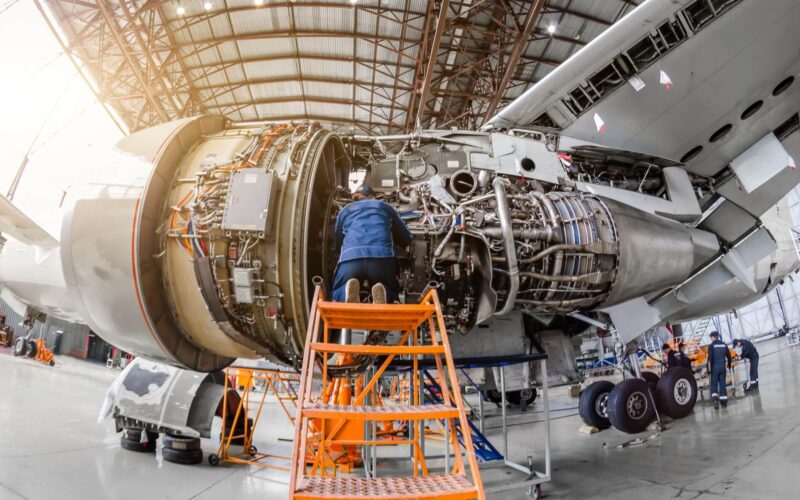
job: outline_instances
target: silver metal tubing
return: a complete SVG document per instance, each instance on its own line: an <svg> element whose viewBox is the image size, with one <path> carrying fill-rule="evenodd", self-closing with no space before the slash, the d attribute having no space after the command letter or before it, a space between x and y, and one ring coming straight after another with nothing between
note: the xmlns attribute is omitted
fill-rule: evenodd
<svg viewBox="0 0 800 500"><path fill-rule="evenodd" d="M519 272L514 239L504 183L504 179L496 177L493 182L494 191L497 203L497 211L500 222L503 235L504 247L509 280L509 288L505 303L502 308L496 315L502 315L506 314L512 310L514 306L519 288Z"/></svg>

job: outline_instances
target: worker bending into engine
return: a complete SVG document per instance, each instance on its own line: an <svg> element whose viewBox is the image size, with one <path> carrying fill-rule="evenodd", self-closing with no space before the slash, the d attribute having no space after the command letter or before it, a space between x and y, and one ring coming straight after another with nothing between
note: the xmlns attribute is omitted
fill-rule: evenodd
<svg viewBox="0 0 800 500"><path fill-rule="evenodd" d="M758 374L759 354L753 343L745 339L736 339L732 341L735 348L741 348L740 357L748 360L750 365L749 376L749 385L745 388L745 392L753 390L758 390Z"/></svg>
<svg viewBox="0 0 800 500"><path fill-rule="evenodd" d="M727 400L726 375L727 369L732 368L732 357L727 344L720 340L720 336L718 332L714 331L709 335L712 341L708 347L708 356L707 361L710 378L710 386L711 396L714 403L714 408L718 409L721 403L722 408L727 408Z"/></svg>
<svg viewBox="0 0 800 500"><path fill-rule="evenodd" d="M335 246L340 253L334 279L332 297L335 302L359 302L359 293L360 283L365 280L371 285L373 303L392 303L398 300L399 286L395 246L402 247L407 246L411 243L413 236L394 208L382 201L375 199L374 192L370 186L360 185L352 195L353 202L344 207L339 213L335 225Z"/></svg>

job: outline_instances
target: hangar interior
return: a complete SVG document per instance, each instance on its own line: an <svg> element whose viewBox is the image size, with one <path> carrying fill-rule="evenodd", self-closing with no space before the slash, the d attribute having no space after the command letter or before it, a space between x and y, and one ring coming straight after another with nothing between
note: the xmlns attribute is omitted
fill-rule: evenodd
<svg viewBox="0 0 800 500"><path fill-rule="evenodd" d="M792 47L800 6L789 0L5 0L0 1L0 102L0 319L0 498L657 498L792 498L800 434L800 257L800 174L800 56ZM369 278L361 277L362 304L333 302L341 264L337 228L359 185L383 202L413 238L405 248L389 239L401 305L379 303Z"/></svg>

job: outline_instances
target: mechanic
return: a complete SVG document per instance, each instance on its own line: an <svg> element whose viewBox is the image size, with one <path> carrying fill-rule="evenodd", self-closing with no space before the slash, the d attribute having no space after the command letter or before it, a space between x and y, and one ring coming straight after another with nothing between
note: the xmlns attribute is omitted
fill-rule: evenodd
<svg viewBox="0 0 800 500"><path fill-rule="evenodd" d="M388 204L375 198L375 194L372 188L366 185L360 185L352 195L353 202L344 207L339 213L335 225L335 248L341 251L334 278L332 299L336 302L359 302L359 289L361 281L365 280L372 286L372 303L395 303L398 299L399 288L395 246L404 247L410 244L413 237L397 212Z"/></svg>
<svg viewBox="0 0 800 500"><path fill-rule="evenodd" d="M718 409L721 403L722 408L727 408L726 369L732 369L732 358L727 344L720 340L720 336L718 332L714 331L709 334L712 341L708 346L708 369L710 376L710 386L711 396L714 402L714 408Z"/></svg>
<svg viewBox="0 0 800 500"><path fill-rule="evenodd" d="M664 343L662 347L662 353L667 360L667 365L668 369L675 367L684 367L691 368L690 362L687 356L682 352L673 350L668 343Z"/></svg>
<svg viewBox="0 0 800 500"><path fill-rule="evenodd" d="M734 339L733 344L735 348L741 348L741 352L740 357L748 360L750 365L749 378L749 385L745 388L745 392L753 390L758 390L758 374L759 354L753 343L745 339Z"/></svg>

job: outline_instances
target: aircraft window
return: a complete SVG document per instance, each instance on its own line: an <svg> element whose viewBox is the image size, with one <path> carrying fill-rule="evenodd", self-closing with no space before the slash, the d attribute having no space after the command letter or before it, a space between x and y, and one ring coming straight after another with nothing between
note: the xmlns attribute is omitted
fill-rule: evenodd
<svg viewBox="0 0 800 500"><path fill-rule="evenodd" d="M715 142L723 138L729 133L732 128L732 124L726 124L712 134L710 138L710 142Z"/></svg>
<svg viewBox="0 0 800 500"><path fill-rule="evenodd" d="M686 163L701 153L703 149L703 146L699 145L698 145L685 154L680 160L681 163Z"/></svg>
<svg viewBox="0 0 800 500"><path fill-rule="evenodd" d="M773 96L777 96L781 94L787 90L794 82L794 76L789 76L778 84L774 89L772 93Z"/></svg>
<svg viewBox="0 0 800 500"><path fill-rule="evenodd" d="M750 105L742 114L740 119L745 120L749 118L759 111L763 104L762 99Z"/></svg>

